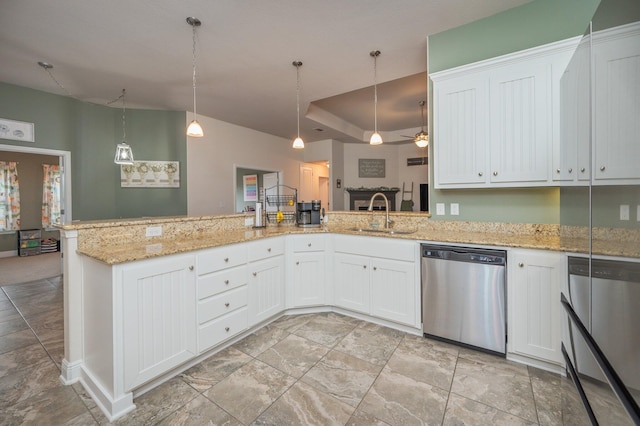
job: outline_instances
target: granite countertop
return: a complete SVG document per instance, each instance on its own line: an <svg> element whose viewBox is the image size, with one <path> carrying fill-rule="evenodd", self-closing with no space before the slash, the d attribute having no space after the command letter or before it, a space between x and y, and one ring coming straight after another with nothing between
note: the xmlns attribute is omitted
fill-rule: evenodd
<svg viewBox="0 0 640 426"><path fill-rule="evenodd" d="M283 235L328 233L354 235L359 235L419 241L517 248L539 249L577 253L585 253L589 242L583 238L563 239L557 236L504 234L489 232L472 232L420 230L410 234L391 234L380 232L371 233L354 230L354 226L337 226L318 228L300 228L293 226L284 227L248 228L237 230L227 230L213 233L173 238L157 238L136 243L115 243L107 245L86 247L77 252L111 265L156 257L245 242ZM614 256L640 257L640 250L635 243L594 242L594 254Z"/></svg>

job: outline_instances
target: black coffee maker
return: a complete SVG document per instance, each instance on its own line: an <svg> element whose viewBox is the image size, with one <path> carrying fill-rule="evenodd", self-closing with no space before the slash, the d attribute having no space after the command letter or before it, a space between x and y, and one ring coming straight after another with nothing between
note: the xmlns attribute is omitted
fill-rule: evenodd
<svg viewBox="0 0 640 426"><path fill-rule="evenodd" d="M310 202L297 202L297 209L296 213L297 217L297 226L302 227L319 227L321 223L321 200L313 200Z"/></svg>

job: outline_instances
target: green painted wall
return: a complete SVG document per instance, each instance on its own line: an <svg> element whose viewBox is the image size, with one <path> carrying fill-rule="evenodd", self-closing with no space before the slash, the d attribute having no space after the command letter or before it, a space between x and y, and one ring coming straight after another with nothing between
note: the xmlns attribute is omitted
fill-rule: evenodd
<svg viewBox="0 0 640 426"><path fill-rule="evenodd" d="M524 5L429 37L429 54L428 69L432 73L583 34L600 0L536 0ZM430 190L430 210L433 214L432 219L524 223L560 223L560 189L554 188L463 190ZM435 203L445 203L447 215L435 216ZM449 215L450 203L460 203L460 216ZM438 140L432 139L430 157L433 153L433 146ZM430 168L430 182L433 182L433 168ZM430 107L431 122L433 122L432 111ZM433 106L432 96L430 102Z"/></svg>
<svg viewBox="0 0 640 426"><path fill-rule="evenodd" d="M0 117L22 121L34 122L36 143L29 143L0 139L0 144L71 151L72 212L74 220L86 220L152 216L185 215L187 211L186 135L184 134L185 114L181 111L135 110L128 109L126 115L126 126L127 142L132 146L135 158L139 160L180 160L181 188L120 188L120 168L112 162L116 144L122 140L122 110L118 107L107 107L0 82Z"/></svg>

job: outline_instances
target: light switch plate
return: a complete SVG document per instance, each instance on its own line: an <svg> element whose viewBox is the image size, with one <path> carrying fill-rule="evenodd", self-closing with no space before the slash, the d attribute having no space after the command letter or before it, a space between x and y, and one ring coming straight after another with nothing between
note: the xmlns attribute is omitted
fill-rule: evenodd
<svg viewBox="0 0 640 426"><path fill-rule="evenodd" d="M436 215L444 215L445 213L445 203L436 203Z"/></svg>
<svg viewBox="0 0 640 426"><path fill-rule="evenodd" d="M620 205L620 220L629 220L630 218L630 206L628 205Z"/></svg>
<svg viewBox="0 0 640 426"><path fill-rule="evenodd" d="M161 236L162 234L162 227L160 226L148 226L146 229L146 236L148 237Z"/></svg>
<svg viewBox="0 0 640 426"><path fill-rule="evenodd" d="M451 203L450 206L450 214L453 215L459 215L459 203Z"/></svg>

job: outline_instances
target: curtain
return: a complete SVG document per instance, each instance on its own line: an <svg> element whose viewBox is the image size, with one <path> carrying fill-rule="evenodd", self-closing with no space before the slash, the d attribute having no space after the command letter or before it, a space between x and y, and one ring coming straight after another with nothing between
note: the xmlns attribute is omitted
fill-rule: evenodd
<svg viewBox="0 0 640 426"><path fill-rule="evenodd" d="M0 231L8 231L20 229L20 206L19 185L17 168L18 162L4 162L0 161Z"/></svg>
<svg viewBox="0 0 640 426"><path fill-rule="evenodd" d="M61 178L59 165L55 165L43 164L43 188L42 211L42 227L46 229L61 224Z"/></svg>

